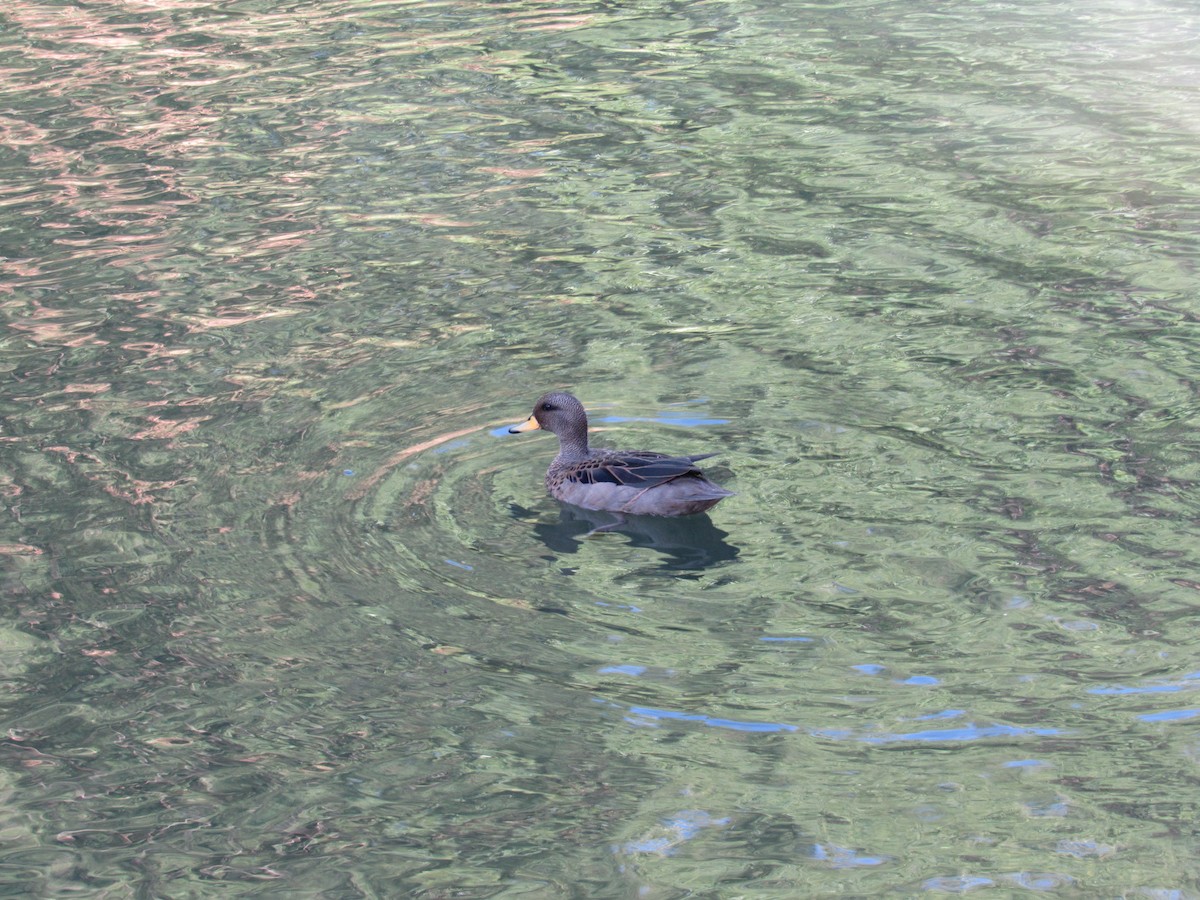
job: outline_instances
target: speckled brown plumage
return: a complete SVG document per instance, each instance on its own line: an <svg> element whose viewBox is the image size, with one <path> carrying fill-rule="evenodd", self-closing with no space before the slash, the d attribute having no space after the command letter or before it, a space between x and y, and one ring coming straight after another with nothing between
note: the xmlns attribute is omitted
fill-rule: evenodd
<svg viewBox="0 0 1200 900"><path fill-rule="evenodd" d="M510 433L544 428L557 435L560 443L559 452L548 469L545 481L549 493L559 500L588 509L640 515L677 516L703 512L733 493L707 480L695 463L712 455L672 456L646 451L625 451L593 449L588 446L586 413L581 403L573 396L564 392L550 392L538 400L530 417L522 424L509 429Z"/></svg>

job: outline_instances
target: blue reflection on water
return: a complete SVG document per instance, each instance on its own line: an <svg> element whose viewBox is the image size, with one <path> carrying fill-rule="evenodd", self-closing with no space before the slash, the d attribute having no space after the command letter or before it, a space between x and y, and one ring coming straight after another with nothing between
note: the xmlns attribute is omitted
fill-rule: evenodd
<svg viewBox="0 0 1200 900"><path fill-rule="evenodd" d="M889 856L875 856L861 855L848 848L830 845L815 844L812 853L814 859L828 861L833 868L848 868L864 866L875 866L880 865L890 860Z"/></svg>
<svg viewBox="0 0 1200 900"><path fill-rule="evenodd" d="M1099 695L1125 695L1155 693L1172 693L1184 690L1183 685L1152 685L1154 686L1134 687L1119 686L1104 688L1089 688L1088 693Z"/></svg>
<svg viewBox="0 0 1200 900"><path fill-rule="evenodd" d="M658 719L697 722L712 727L717 727L746 732L778 732L782 731L793 732L800 731L797 726L780 723L752 722L720 718L701 714L691 714L639 706L629 708L630 715L645 719L660 720Z"/></svg>
<svg viewBox="0 0 1200 900"><path fill-rule="evenodd" d="M1061 734L1062 730L1051 728L1027 728L995 724L987 726L979 726L972 724L961 728L864 736L860 739L868 743L888 743L906 741L944 742L953 741L969 741L992 737L1045 736Z"/></svg>
<svg viewBox="0 0 1200 900"><path fill-rule="evenodd" d="M634 854L649 854L666 855L673 851L673 841L665 835L652 838L647 838L637 841L627 842L623 848L623 852Z"/></svg>
<svg viewBox="0 0 1200 900"><path fill-rule="evenodd" d="M1200 671L1182 676L1175 681L1138 686L1131 686L1119 685L1089 688L1088 693L1100 695L1118 695L1152 693L1171 693L1194 688L1200 686L1191 682L1200 681Z"/></svg>
<svg viewBox="0 0 1200 900"><path fill-rule="evenodd" d="M861 664L852 666L851 668L864 674L869 674L871 675L878 674L884 671L884 666L876 664Z"/></svg>
<svg viewBox="0 0 1200 900"><path fill-rule="evenodd" d="M855 740L875 744L906 741L927 742L971 741L997 737L1044 736L1062 734L1062 730L1051 728L1029 728L997 724L982 726L969 724L959 728L910 732L865 734L851 730L811 729L807 732L814 736L840 740ZM625 719L631 724L643 726L661 721L695 722L707 726L754 733L797 732L802 730L799 726L776 722L753 722L640 706L630 706ZM963 715L958 709L921 718L938 718Z"/></svg>
<svg viewBox="0 0 1200 900"><path fill-rule="evenodd" d="M731 822L728 817L718 819L701 810L684 810L666 820L663 824L685 839L689 839L695 836L702 828L723 826Z"/></svg>
<svg viewBox="0 0 1200 900"><path fill-rule="evenodd" d="M725 826L732 820L728 818L716 818L702 810L683 810L662 821L661 826L662 831L622 845L621 851L628 854L641 854L670 855L678 845L695 837L704 829Z"/></svg>
<svg viewBox="0 0 1200 900"><path fill-rule="evenodd" d="M645 673L647 670L645 666L633 665L611 665L602 667L598 669L598 673L603 674L621 674L635 676L639 676Z"/></svg>
<svg viewBox="0 0 1200 900"><path fill-rule="evenodd" d="M1200 709L1185 709L1181 710L1172 710L1155 713L1146 714L1138 716L1138 720L1148 722L1173 721L1180 721L1194 718L1200 715Z"/></svg>
<svg viewBox="0 0 1200 900"><path fill-rule="evenodd" d="M1058 889L1072 883L1074 879L1069 875L1054 873L1040 873L1018 872L1005 875L1005 880L1023 889L1038 891L1046 891Z"/></svg>

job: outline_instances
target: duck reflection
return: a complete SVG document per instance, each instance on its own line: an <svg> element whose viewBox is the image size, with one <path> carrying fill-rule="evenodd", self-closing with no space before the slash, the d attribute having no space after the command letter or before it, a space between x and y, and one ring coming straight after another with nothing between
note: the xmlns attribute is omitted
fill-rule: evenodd
<svg viewBox="0 0 1200 900"><path fill-rule="evenodd" d="M560 516L558 522L539 522L534 525L534 531L551 551L567 554L576 553L583 540L613 532L627 535L631 546L655 550L665 557L663 567L669 569L702 569L731 561L739 555L739 549L726 541L728 533L716 527L707 513L681 517L634 516L602 511L589 510L563 503L560 507Z"/></svg>

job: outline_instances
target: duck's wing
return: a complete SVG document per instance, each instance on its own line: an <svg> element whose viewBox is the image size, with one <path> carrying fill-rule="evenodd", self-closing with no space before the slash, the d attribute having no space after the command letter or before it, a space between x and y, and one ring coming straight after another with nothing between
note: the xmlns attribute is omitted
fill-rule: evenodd
<svg viewBox="0 0 1200 900"><path fill-rule="evenodd" d="M625 451L608 453L578 464L569 474L570 480L583 484L616 484L644 489L667 483L682 477L703 477L695 462L716 455L712 453L689 456L674 457L646 451Z"/></svg>

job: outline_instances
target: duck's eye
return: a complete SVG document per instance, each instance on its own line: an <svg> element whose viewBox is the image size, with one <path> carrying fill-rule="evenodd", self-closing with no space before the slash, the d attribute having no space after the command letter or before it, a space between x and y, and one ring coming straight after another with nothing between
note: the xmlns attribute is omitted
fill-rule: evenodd
<svg viewBox="0 0 1200 900"><path fill-rule="evenodd" d="M546 402L541 405L541 411L551 411L555 409L554 405L550 402Z"/></svg>

